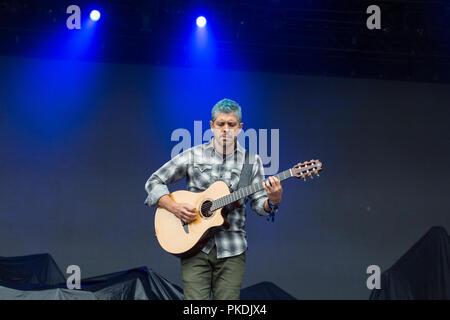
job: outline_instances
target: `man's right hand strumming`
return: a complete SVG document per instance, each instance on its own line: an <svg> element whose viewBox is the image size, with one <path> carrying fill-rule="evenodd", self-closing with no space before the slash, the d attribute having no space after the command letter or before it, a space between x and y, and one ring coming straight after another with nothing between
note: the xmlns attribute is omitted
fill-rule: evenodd
<svg viewBox="0 0 450 320"><path fill-rule="evenodd" d="M194 221L197 217L196 208L190 204L186 203L178 203L171 199L169 195L164 195L159 199L158 204L161 207L173 213L177 217L183 221L187 223Z"/></svg>

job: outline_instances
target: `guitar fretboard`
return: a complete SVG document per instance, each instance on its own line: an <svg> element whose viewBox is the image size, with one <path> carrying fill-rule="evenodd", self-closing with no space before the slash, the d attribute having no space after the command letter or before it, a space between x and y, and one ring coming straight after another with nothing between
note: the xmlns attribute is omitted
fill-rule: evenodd
<svg viewBox="0 0 450 320"><path fill-rule="evenodd" d="M252 194L264 189L263 184L265 180L258 183L253 184L239 189L234 192L222 197L217 199L213 201L210 211L214 211L218 209L228 205L236 201L244 198ZM288 178L292 177L291 169L288 169L274 176L282 181Z"/></svg>

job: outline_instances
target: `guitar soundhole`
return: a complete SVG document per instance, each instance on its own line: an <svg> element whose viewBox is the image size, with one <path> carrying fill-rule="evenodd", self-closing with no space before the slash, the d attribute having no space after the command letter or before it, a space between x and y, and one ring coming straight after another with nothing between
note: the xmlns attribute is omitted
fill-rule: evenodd
<svg viewBox="0 0 450 320"><path fill-rule="evenodd" d="M200 209L202 216L203 216L207 218L211 216L212 216L213 212L210 211L212 205L212 201L206 200L208 201L203 202Z"/></svg>

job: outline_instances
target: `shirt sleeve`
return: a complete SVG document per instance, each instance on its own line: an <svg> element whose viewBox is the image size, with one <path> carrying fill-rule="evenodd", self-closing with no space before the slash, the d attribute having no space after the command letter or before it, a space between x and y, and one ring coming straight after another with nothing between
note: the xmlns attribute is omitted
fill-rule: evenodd
<svg viewBox="0 0 450 320"><path fill-rule="evenodd" d="M165 195L170 193L167 186L185 177L186 176L187 168L189 161L190 150L188 150L180 154L179 154L166 163L156 171L152 174L145 184L145 189L148 195L144 203L144 204L148 206L152 206L156 205L161 197Z"/></svg>
<svg viewBox="0 0 450 320"><path fill-rule="evenodd" d="M268 199L266 191L263 189L249 196L251 202L251 206L252 210L256 212L259 215L263 216L267 216L271 213L264 211L264 202ZM250 184L261 183L265 180L264 168L262 162L261 158L257 155L255 155L255 161L253 166L251 182Z"/></svg>

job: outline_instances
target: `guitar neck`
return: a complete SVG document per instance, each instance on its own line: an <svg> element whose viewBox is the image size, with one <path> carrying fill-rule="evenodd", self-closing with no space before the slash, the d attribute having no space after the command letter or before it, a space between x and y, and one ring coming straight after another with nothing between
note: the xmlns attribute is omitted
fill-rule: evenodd
<svg viewBox="0 0 450 320"><path fill-rule="evenodd" d="M220 198L214 200L210 210L213 211L226 206L236 201L244 198L252 194L264 189L263 184L265 180L258 183L253 184L239 189L234 192ZM281 181L289 178L293 176L290 168L274 176Z"/></svg>

